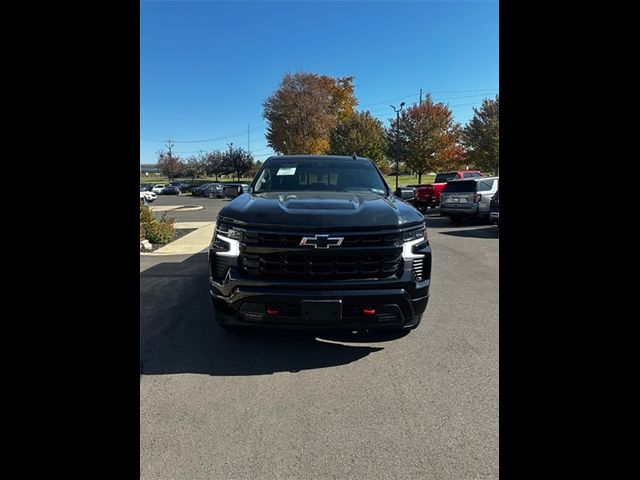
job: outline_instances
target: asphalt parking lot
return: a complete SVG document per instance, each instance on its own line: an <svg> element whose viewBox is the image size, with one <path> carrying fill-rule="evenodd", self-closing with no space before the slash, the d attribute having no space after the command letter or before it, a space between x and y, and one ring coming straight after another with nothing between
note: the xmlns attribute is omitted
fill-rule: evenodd
<svg viewBox="0 0 640 480"><path fill-rule="evenodd" d="M211 199L204 197L193 197L190 195L158 195L157 199L148 205L151 207L183 206L202 206L203 210L189 211L180 211L172 210L167 212L167 216L174 217L177 222L206 221L215 221L218 211L230 201L227 199Z"/></svg>
<svg viewBox="0 0 640 480"><path fill-rule="evenodd" d="M188 256L140 257L140 362L140 474L143 479L492 479L498 479L498 287L499 241L496 227L478 222L454 224L436 215L428 215L428 233L433 251L431 298L420 328L405 335L350 333L315 336L301 333L261 332L240 335L223 332L215 323L208 293L206 252ZM160 196L152 205L204 205L204 210L168 213L179 221L212 221L226 200Z"/></svg>

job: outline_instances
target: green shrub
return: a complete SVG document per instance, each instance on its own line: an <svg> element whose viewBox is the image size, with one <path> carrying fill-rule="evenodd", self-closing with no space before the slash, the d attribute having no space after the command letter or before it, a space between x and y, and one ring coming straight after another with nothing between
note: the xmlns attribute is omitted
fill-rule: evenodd
<svg viewBox="0 0 640 480"><path fill-rule="evenodd" d="M140 222L143 223L150 223L156 220L152 212L149 207L141 203L140 206Z"/></svg>
<svg viewBox="0 0 640 480"><path fill-rule="evenodd" d="M165 244L170 242L174 236L174 218L167 218L166 211L160 220L157 220L151 211L147 206L141 204L140 209L140 239L146 238L151 244Z"/></svg>
<svg viewBox="0 0 640 480"><path fill-rule="evenodd" d="M159 222L153 222L145 225L145 237L150 243L155 244L164 244L169 243L173 239L174 233L174 228L173 223Z"/></svg>

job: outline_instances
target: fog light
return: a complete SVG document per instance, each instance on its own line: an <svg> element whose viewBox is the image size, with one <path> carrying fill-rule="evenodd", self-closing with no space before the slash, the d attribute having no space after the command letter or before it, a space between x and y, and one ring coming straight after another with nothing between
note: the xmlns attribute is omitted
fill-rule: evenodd
<svg viewBox="0 0 640 480"><path fill-rule="evenodd" d="M266 311L267 315L277 315L280 313L280 309L276 307L268 307L270 306L266 307Z"/></svg>
<svg viewBox="0 0 640 480"><path fill-rule="evenodd" d="M376 315L376 309L372 307L366 307L362 309L362 311L363 315L367 316L371 316Z"/></svg>

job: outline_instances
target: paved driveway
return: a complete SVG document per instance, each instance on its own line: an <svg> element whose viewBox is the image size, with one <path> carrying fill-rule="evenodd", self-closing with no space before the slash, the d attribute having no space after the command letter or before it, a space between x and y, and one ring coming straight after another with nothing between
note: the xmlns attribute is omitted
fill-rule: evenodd
<svg viewBox="0 0 640 480"><path fill-rule="evenodd" d="M453 225L445 219L430 217L428 224L433 253L431 300L421 327L405 336L337 334L318 337L299 333L265 332L240 335L225 333L215 324L208 294L206 253L169 257L141 257L140 290L141 361L143 369L140 382L140 466L142 479L475 479L498 479L498 236L495 227L484 225Z"/></svg>

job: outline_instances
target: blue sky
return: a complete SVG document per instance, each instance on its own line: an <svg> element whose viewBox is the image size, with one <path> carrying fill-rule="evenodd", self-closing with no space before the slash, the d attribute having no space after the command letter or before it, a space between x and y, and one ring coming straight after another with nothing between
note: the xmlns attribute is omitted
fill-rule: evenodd
<svg viewBox="0 0 640 480"><path fill-rule="evenodd" d="M388 125L388 119L395 115L389 105L405 101L408 105L418 101L420 88L451 106L457 122L466 123L482 100L498 93L498 2L486 1L317 1L149 1L140 2L140 163L154 163L168 138L174 141L174 152L185 156L201 150L225 149L229 143L247 148L247 128L250 124L250 148L256 159L263 160L272 153L265 140L265 123L261 116L263 100L273 92L286 72L306 71L333 76L355 76L355 93L361 109L369 110Z"/></svg>

